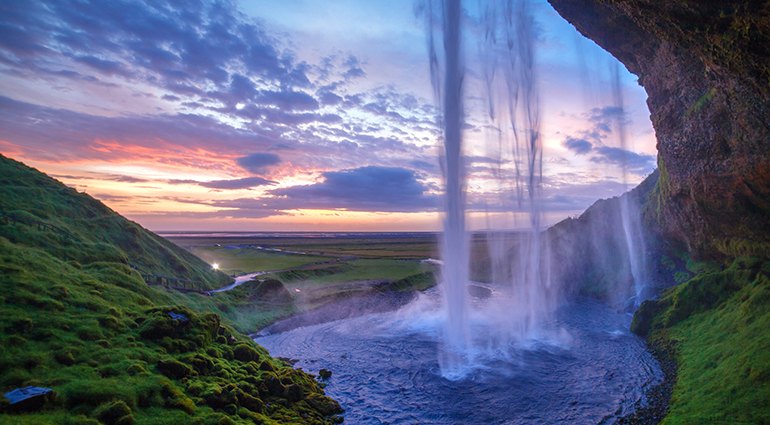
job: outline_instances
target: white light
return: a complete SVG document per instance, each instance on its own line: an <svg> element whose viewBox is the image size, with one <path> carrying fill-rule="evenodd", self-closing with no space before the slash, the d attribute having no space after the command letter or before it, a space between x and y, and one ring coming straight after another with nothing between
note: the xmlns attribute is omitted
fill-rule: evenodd
<svg viewBox="0 0 770 425"><path fill-rule="evenodd" d="M216 270L217 269L219 268L219 264L215 263L212 266L212 268Z"/></svg>

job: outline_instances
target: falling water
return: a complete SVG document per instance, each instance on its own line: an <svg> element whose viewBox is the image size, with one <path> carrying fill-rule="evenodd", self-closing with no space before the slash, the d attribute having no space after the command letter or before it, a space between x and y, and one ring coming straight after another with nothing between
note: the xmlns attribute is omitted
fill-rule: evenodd
<svg viewBox="0 0 770 425"><path fill-rule="evenodd" d="M543 232L542 181L543 148L540 133L540 102L536 81L534 20L528 0L509 0L489 3L483 13L485 36L481 48L487 93L490 125L496 129L489 138L489 143L496 146L498 158L497 176L499 184L497 207L507 206L516 226L525 229L518 234L514 253L507 249L508 238L496 231L489 234L494 285L503 293L503 305L484 307L501 312L493 319L496 323L497 344L506 345L513 339L529 338L538 332L542 321L555 309L556 301L550 279L549 254ZM444 134L443 166L446 190L443 248L444 266L442 271L443 289L447 317L441 361L443 375L452 378L463 376L478 347L474 347L469 318L472 313L468 299L469 248L465 227L465 173L462 162L462 140L461 129L463 117L462 95L463 67L461 56L460 0L445 0L440 10L443 39L443 63L439 59L434 37L434 10L429 10L431 76L436 96L442 108L442 123ZM522 211L527 218L525 224L516 222ZM495 111L507 111L507 120L502 120ZM496 93L506 93L499 102ZM512 169L504 169L503 164L510 164Z"/></svg>
<svg viewBox="0 0 770 425"><path fill-rule="evenodd" d="M620 197L621 220L628 251L629 263L634 284L634 307L638 307L645 298L646 277L645 272L645 245L641 225L641 219L638 202L629 192ZM625 114L619 66L615 61L612 70L612 93L616 111L615 115L618 138L622 156L621 161L624 193L628 190L627 173L628 166L626 157L627 147L625 123Z"/></svg>
<svg viewBox="0 0 770 425"><path fill-rule="evenodd" d="M442 105L444 140L443 168L444 172L446 196L443 243L443 254L444 258L442 274L444 302L448 318L444 332L444 346L442 350L441 363L444 375L450 377L461 377L468 360L469 333L467 288L469 255L468 240L465 229L465 174L462 159L462 138L461 129L463 117L462 95L463 67L460 53L461 33L461 11L460 0L444 0L441 17L444 51L443 80L440 74L438 55L433 38L433 24L434 14L432 10L428 11L430 34L430 58L432 79L436 96Z"/></svg>

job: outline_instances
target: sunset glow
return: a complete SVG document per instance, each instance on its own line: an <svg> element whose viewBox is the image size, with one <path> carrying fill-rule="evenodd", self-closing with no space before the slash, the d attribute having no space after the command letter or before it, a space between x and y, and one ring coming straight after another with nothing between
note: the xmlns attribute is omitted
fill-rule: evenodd
<svg viewBox="0 0 770 425"><path fill-rule="evenodd" d="M0 36L0 152L101 200L120 213L152 230L311 231L435 231L441 229L441 172L438 158L440 142L427 58L424 23L413 0L390 2L328 1L245 2L205 1L194 7L185 3L125 1L71 3L61 0L4 3L0 17L7 34ZM543 112L544 186L549 223L577 214L599 199L618 195L629 188L623 181L618 157L628 158L628 184L636 184L655 167L655 141L643 90L623 68L630 150L620 152L610 120L609 67L615 59L581 36L544 1L536 4L540 31L538 65ZM471 228L486 228L494 212L490 154L483 141L487 131L474 39L465 44L467 113L465 134ZM468 34L479 34L473 10L468 10Z"/></svg>

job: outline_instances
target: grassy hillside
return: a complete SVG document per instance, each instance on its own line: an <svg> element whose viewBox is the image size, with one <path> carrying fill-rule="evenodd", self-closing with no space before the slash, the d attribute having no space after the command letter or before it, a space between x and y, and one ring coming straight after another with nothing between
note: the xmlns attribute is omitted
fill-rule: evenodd
<svg viewBox="0 0 770 425"><path fill-rule="evenodd" d="M98 261L115 262L134 265L146 272L199 282L196 286L200 289L211 289L226 285L231 279L223 273L213 271L210 265L181 248L117 214L99 201L84 193L79 192L21 163L0 155L0 213L27 220L41 221L55 226L71 236L47 229L40 229L30 222L25 223L6 219L0 234L14 244L42 248L55 257L62 260L86 264Z"/></svg>
<svg viewBox="0 0 770 425"><path fill-rule="evenodd" d="M755 259L741 258L725 264L691 264L691 271L698 275L683 284L668 290L661 299L645 301L635 315L632 330L641 335L646 335L653 346L667 347L680 367L664 424L743 423L761 424L770 422L770 315L770 263Z"/></svg>
<svg viewBox="0 0 770 425"><path fill-rule="evenodd" d="M87 195L75 191L15 161L0 156L0 211L13 216L54 224L58 230L15 220L0 220L0 394L28 385L54 389L44 405L22 409L0 396L0 424L220 424L335 423L341 410L337 403L323 395L322 386L311 376L275 359L215 313L204 311L213 298L197 294L185 295L146 284L131 264L151 272L200 282L200 288L218 287L231 281L226 275L213 272L206 263L125 219ZM242 297L268 290L255 283L240 290Z"/></svg>

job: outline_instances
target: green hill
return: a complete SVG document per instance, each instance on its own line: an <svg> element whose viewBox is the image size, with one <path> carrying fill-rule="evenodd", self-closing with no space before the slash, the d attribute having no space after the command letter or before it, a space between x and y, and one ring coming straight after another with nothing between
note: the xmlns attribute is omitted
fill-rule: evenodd
<svg viewBox="0 0 770 425"><path fill-rule="evenodd" d="M226 285L231 279L225 274L212 271L211 266L183 249L126 219L89 195L77 191L23 164L0 155L0 213L23 219L48 223L62 230L71 236L54 231L37 230L35 225L24 225L19 220L15 226L4 226L2 236L15 244L43 248L50 254L62 260L86 264L102 261L130 264L150 273L201 282L195 285L200 289L211 289Z"/></svg>
<svg viewBox="0 0 770 425"><path fill-rule="evenodd" d="M0 245L0 389L3 393L29 385L53 389L42 406L11 405L6 397L0 397L0 424L133 424L333 423L341 409L336 402L326 397L314 377L273 358L249 338L234 331L227 321L202 309L199 294L186 295L146 284L138 271L184 279L201 290L229 284L230 277L212 270L205 262L115 213L98 201L13 160L0 156Z"/></svg>

